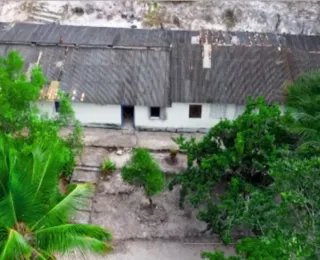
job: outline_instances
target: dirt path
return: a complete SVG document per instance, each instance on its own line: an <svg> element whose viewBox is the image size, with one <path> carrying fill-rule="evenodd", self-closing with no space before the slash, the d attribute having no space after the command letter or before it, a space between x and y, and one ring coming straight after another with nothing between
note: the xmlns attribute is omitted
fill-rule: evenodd
<svg viewBox="0 0 320 260"><path fill-rule="evenodd" d="M210 251L223 250L226 255L232 255L234 252L233 248L220 245L196 244L186 244L177 242L156 240L154 241L128 241L123 244L112 253L110 255L103 257L92 255L84 255L78 252L60 258L60 260L73 260L75 259L80 260L84 259L89 260L180 260L178 259L187 260L200 260L201 252L206 251Z"/></svg>

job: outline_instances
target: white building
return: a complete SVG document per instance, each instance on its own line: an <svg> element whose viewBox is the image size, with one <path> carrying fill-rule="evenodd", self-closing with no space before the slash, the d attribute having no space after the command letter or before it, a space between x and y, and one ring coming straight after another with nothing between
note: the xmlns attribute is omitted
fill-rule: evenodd
<svg viewBox="0 0 320 260"><path fill-rule="evenodd" d="M138 129L181 131L205 131L222 119L233 119L242 113L248 96L264 96L268 102L282 102L283 85L294 79L303 71L320 67L319 54L312 52L306 36L300 37L304 42L298 45L289 44L289 35L276 35L233 33L210 32L205 36L198 32L84 27L52 25L17 24L12 27L5 27L0 33L0 54L5 56L10 49L20 50L26 61L26 69L38 61L48 79L48 83L58 81L60 88L71 95L76 117L83 125L118 128L132 126ZM38 106L51 117L56 113L55 102L41 101ZM303 67L300 60L312 60L313 64Z"/></svg>

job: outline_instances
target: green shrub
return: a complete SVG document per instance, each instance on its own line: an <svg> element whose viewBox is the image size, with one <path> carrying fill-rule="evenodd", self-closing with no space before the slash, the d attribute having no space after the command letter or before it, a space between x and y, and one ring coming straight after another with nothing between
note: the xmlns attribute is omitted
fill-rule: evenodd
<svg viewBox="0 0 320 260"><path fill-rule="evenodd" d="M165 178L158 164L154 160L148 151L143 149L138 148L133 151L133 155L131 160L122 168L122 174L123 180L129 183L129 184L133 184L143 186L146 195L149 200L151 209L153 209L153 203L151 197L159 193L164 189L165 185Z"/></svg>
<svg viewBox="0 0 320 260"><path fill-rule="evenodd" d="M100 169L102 174L107 175L105 174L109 174L116 170L116 164L109 159L106 159L102 164Z"/></svg>

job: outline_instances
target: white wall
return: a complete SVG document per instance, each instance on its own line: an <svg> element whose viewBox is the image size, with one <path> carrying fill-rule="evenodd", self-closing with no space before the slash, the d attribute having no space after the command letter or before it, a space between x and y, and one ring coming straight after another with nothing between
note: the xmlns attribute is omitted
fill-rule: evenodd
<svg viewBox="0 0 320 260"><path fill-rule="evenodd" d="M84 125L103 124L117 125L120 126L122 121L121 116L121 106L119 105L100 105L85 103L73 103L73 110L74 108L76 118Z"/></svg>
<svg viewBox="0 0 320 260"><path fill-rule="evenodd" d="M73 102L72 105L75 112L75 117L84 125L115 125L120 126L122 121L121 116L121 105L103 105L105 106L100 105L85 103L77 103ZM46 113L49 117L56 116L54 102L42 101L36 104L42 113Z"/></svg>
<svg viewBox="0 0 320 260"><path fill-rule="evenodd" d="M201 118L189 118L189 104L183 103L172 103L172 107L162 108L161 109L164 113L164 119L150 119L150 108L148 107L134 106L134 121L135 127L144 129L179 130L195 131L208 129L219 122L222 119L234 119L244 111L245 106L240 106L233 104L197 104L202 105L202 111ZM121 105L100 105L84 103L73 103L76 118L84 125L100 125L121 126L122 120ZM36 104L41 111L51 117L56 115L55 111L54 102L41 101Z"/></svg>
<svg viewBox="0 0 320 260"><path fill-rule="evenodd" d="M41 113L45 114L50 118L54 116L55 116L55 109L54 102L46 101L38 101L40 102L36 102L35 105L37 106Z"/></svg>
<svg viewBox="0 0 320 260"><path fill-rule="evenodd" d="M150 128L157 129L155 128L170 129L184 129L188 130L207 129L218 123L222 119L234 119L238 111L242 109L233 104L198 104L202 106L202 113L201 118L189 118L189 104L181 103L172 103L172 106L167 108L161 108L165 110L166 115L164 120L160 119L150 119L149 114L149 107L135 106L135 126L138 128Z"/></svg>

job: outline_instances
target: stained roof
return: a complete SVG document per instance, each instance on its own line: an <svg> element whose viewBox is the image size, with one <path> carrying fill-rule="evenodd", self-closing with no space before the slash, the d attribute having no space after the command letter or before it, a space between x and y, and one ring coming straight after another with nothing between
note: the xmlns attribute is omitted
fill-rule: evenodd
<svg viewBox="0 0 320 260"><path fill-rule="evenodd" d="M24 59L24 70L26 71L31 64L35 64L37 62L40 52L42 52L42 55L39 64L41 66L42 70L48 81L50 81L58 79L60 72L62 64L63 66L64 56L64 49L57 46L49 47L42 46L14 45L0 45L0 56L5 56L12 50L18 51L22 55Z"/></svg>
<svg viewBox="0 0 320 260"><path fill-rule="evenodd" d="M78 93L77 98L79 101L80 93L85 93L85 100L90 103L105 104L139 105L144 106L169 106L169 52L161 50L134 50L112 49L78 49L72 48L69 52L67 56L61 80L61 87L66 91L73 93L74 89Z"/></svg>
<svg viewBox="0 0 320 260"><path fill-rule="evenodd" d="M199 35L198 31L171 30L153 29L138 29L118 28L79 26L53 24L38 24L18 23L14 24L0 23L0 43L19 43L26 44L30 43L47 44L58 44L61 38L64 44L79 45L104 46L159 47L168 47L173 43L182 44L191 43L191 37ZM281 46L293 49L302 49L310 51L320 51L320 40L319 36L296 35L280 35L272 33L236 32L207 31L201 31L200 34L208 33L208 42L217 45L234 45L257 46Z"/></svg>
<svg viewBox="0 0 320 260"><path fill-rule="evenodd" d="M214 46L212 49L211 60L212 64L210 69L203 69L202 64L202 51L200 46L192 45L181 45L173 48L172 55L171 80L172 90L172 102L229 103L242 104L246 103L248 95L255 97L262 95L269 101L281 101L282 85L291 80L290 72L287 62L287 53L274 47L258 47L232 46Z"/></svg>
<svg viewBox="0 0 320 260"><path fill-rule="evenodd" d="M270 102L281 101L283 85L297 78L300 73L320 69L320 36L290 35L280 35L267 33L204 31L181 31L95 27L75 26L52 24L11 24L0 23L0 55L6 55L10 49L16 49L20 51L28 63L35 63L41 50L43 53L40 64L49 80L60 80L62 89L70 92L85 93L84 101L100 104L112 104L156 106L167 106L174 102L209 103L213 102L244 104L248 95L254 96L263 95ZM202 67L202 48L200 44L191 44L191 38L206 35L212 47L210 70Z"/></svg>
<svg viewBox="0 0 320 260"><path fill-rule="evenodd" d="M120 28L73 26L54 24L19 24L19 23L12 26L4 24L2 26L2 30L0 27L0 43L19 43L58 44L62 40L64 44L75 45L107 46L111 46L152 47L166 47L170 45L171 31L157 30L140 30ZM183 40L180 36L179 41Z"/></svg>

